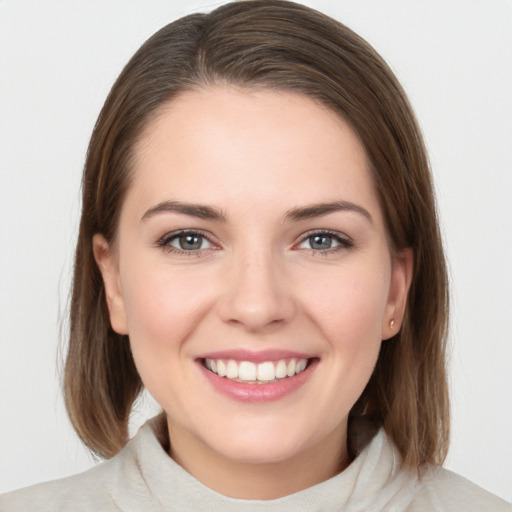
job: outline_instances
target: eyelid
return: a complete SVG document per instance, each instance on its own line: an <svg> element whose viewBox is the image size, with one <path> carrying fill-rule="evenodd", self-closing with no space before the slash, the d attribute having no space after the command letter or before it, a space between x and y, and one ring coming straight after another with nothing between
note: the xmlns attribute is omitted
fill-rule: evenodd
<svg viewBox="0 0 512 512"><path fill-rule="evenodd" d="M354 243L352 239L346 235L340 232L327 229L316 229L307 232L301 235L298 242L294 244L294 248L301 248L297 246L299 246L303 243L309 238L316 235L326 235L336 240L339 245L325 250L305 249L315 253L319 253L323 254L336 251L340 249L349 249L353 247Z"/></svg>
<svg viewBox="0 0 512 512"><path fill-rule="evenodd" d="M206 252L220 249L220 244L215 241L215 237L211 234L200 229L189 228L180 229L166 233L155 242L156 246L169 252L181 255L192 256L199 256ZM355 245L351 238L341 232L328 229L314 229L302 234L297 242L293 245L293 249L301 249L314 253L327 254L335 252L339 250L352 248ZM206 249L188 250L183 250L171 245L170 242L184 235L197 235L207 240L212 246ZM338 243L334 247L326 249L314 249L300 248L299 246L309 238L316 235L324 235L332 238Z"/></svg>
<svg viewBox="0 0 512 512"><path fill-rule="evenodd" d="M158 239L155 243L156 246L171 253L188 256L198 256L208 251L217 250L220 248L218 243L214 240L214 236L200 229L190 228L186 228L184 229L179 229L174 231L168 232ZM210 243L211 247L204 249L190 250L188 251L180 249L171 245L170 242L184 235L194 235L202 237Z"/></svg>

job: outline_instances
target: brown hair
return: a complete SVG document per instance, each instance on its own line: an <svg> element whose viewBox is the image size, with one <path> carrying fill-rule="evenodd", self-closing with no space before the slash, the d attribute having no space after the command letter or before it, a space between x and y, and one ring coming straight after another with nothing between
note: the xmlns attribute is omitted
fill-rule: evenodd
<svg viewBox="0 0 512 512"><path fill-rule="evenodd" d="M374 373L351 413L351 418L365 415L379 421L400 450L405 466L418 468L425 463L441 463L446 455L449 429L449 413L445 361L448 308L447 276L427 156L419 128L404 92L385 62L366 41L338 22L307 7L282 0L259 0L228 3L208 14L194 14L171 23L152 36L129 61L112 88L93 131L84 170L82 214L77 245L71 307L70 338L64 378L65 401L70 419L81 440L94 452L106 458L116 454L128 440L128 420L133 403L143 387L126 338L115 333L110 326L101 275L92 255L92 236L98 232L113 243L124 196L129 186L132 150L142 130L164 104L184 91L226 82L238 86L294 91L312 97L335 111L351 124L367 151L393 251L411 247L414 254L414 270L404 322L398 335L383 343Z"/></svg>

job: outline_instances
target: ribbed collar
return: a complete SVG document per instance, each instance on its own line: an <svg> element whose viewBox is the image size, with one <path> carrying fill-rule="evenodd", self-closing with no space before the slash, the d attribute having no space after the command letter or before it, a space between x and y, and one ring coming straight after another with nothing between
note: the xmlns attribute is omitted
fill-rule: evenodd
<svg viewBox="0 0 512 512"><path fill-rule="evenodd" d="M202 511L243 512L277 512L288 511L313 512L331 510L342 510L348 512L376 510L405 510L417 485L417 479L408 472L400 471L400 455L382 428L362 451L342 473L326 481L297 493L273 500L245 500L226 497L205 486L173 461L162 447L156 434L158 427L158 418L154 418L143 427L124 449L122 467L132 472L135 467L138 475L130 474L130 480L136 489L121 496L112 496L118 504L132 510L134 494L145 494L145 500L152 502L155 510L170 510L178 512Z"/></svg>

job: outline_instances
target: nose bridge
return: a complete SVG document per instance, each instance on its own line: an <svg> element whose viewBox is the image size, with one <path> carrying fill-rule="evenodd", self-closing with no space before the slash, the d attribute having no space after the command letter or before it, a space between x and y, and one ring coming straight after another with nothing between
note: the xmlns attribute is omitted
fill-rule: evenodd
<svg viewBox="0 0 512 512"><path fill-rule="evenodd" d="M223 320L233 323L243 324L248 330L255 331L286 322L293 315L294 307L291 291L286 282L286 277L279 258L274 254L268 243L265 247L251 245L233 253L233 258L227 270L225 291L221 308Z"/></svg>

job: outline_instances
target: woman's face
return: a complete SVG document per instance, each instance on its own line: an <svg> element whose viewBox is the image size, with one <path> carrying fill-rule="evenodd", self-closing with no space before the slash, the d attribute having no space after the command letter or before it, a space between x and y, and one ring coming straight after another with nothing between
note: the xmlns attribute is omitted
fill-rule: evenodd
<svg viewBox="0 0 512 512"><path fill-rule="evenodd" d="M128 334L135 362L145 386L167 413L174 456L186 466L187 453L243 463L266 463L290 460L313 451L341 454L346 442L347 415L371 376L383 340L395 334L402 318L410 271L410 254L391 259L382 214L363 147L347 123L331 111L300 94L218 87L186 93L169 103L147 127L136 145L133 178L122 209L116 243L111 249L99 235L94 238L95 255L104 276L112 324L116 332Z"/></svg>

